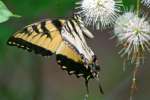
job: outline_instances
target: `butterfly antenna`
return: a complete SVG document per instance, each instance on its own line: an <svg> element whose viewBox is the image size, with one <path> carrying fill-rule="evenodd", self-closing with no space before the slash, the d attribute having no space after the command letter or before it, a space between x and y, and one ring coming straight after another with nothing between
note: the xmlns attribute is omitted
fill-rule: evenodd
<svg viewBox="0 0 150 100"><path fill-rule="evenodd" d="M89 92L88 82L88 79L85 80L86 93L84 99L85 100L89 99L88 98Z"/></svg>

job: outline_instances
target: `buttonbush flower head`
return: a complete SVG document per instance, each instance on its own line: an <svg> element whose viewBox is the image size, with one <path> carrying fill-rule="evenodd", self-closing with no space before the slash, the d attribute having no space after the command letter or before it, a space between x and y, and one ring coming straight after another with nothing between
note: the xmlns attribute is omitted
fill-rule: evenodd
<svg viewBox="0 0 150 100"><path fill-rule="evenodd" d="M77 13L83 17L84 19L85 24L87 25L91 25L96 26L96 29L104 28L109 25L112 25L115 21L119 14L118 14L120 11L120 7L121 9L122 4L121 0L115 0L117 1L111 0L81 0L83 1L76 3L80 5L81 6L77 7L78 10L78 8L80 9Z"/></svg>
<svg viewBox="0 0 150 100"><path fill-rule="evenodd" d="M121 51L119 52L121 55L122 56L127 55L129 61L130 59L132 63L135 62L137 64L139 64L142 59L143 61L143 55L145 51L149 51L150 47L150 25L149 23L144 16L142 17L138 17L135 13L131 12L126 12L116 20L114 31L114 35L118 38L118 43L123 47Z"/></svg>
<svg viewBox="0 0 150 100"><path fill-rule="evenodd" d="M142 0L142 3L147 6L150 7L150 0Z"/></svg>

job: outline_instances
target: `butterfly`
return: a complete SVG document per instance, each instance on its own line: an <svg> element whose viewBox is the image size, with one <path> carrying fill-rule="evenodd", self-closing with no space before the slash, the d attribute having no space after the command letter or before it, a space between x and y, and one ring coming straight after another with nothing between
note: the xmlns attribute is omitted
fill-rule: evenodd
<svg viewBox="0 0 150 100"><path fill-rule="evenodd" d="M7 44L11 46L16 46L20 48L24 49L30 52L34 52L37 54L44 56L50 56L55 53L58 65L60 65L62 69L67 71L69 75L75 74L78 77L82 77L85 79L85 83L88 93L88 81L91 79L95 79L99 80L99 75L100 67L98 63L98 60L96 56L92 50L87 44L84 36L89 37L87 38L92 38L94 37L92 33L84 26L84 24L81 19L78 15L74 15L74 16L68 19L53 19L55 20L47 19L43 20L32 24L25 27L18 31L14 34L8 39ZM99 85L99 87L102 94L103 92L101 85Z"/></svg>

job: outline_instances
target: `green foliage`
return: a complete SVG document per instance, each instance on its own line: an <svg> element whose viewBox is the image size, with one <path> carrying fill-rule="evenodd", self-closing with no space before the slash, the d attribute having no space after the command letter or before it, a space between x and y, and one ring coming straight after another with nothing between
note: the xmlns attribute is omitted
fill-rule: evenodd
<svg viewBox="0 0 150 100"><path fill-rule="evenodd" d="M18 15L14 14L10 11L9 10L1 0L0 1L0 23L7 21L10 17L21 17Z"/></svg>
<svg viewBox="0 0 150 100"><path fill-rule="evenodd" d="M78 0L9 0L11 1L7 0L9 1L6 0L6 4L7 2L11 4L10 6L16 7L12 9L14 10L14 11L20 14L25 17L31 17L29 18L33 17L38 16L43 16L43 14L45 14L51 16L64 16L70 11L74 8L75 4L75 2ZM9 7L9 4L8 5Z"/></svg>
<svg viewBox="0 0 150 100"><path fill-rule="evenodd" d="M127 10L130 10L132 8L130 7L135 7L136 5L136 0L122 0L124 5Z"/></svg>

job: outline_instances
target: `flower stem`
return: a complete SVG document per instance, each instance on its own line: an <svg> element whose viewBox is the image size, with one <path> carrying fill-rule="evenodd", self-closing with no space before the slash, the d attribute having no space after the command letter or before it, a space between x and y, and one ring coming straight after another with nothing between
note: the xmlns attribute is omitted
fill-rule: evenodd
<svg viewBox="0 0 150 100"><path fill-rule="evenodd" d="M140 8L140 4L141 0L137 0L137 13L136 11L137 15L138 16L139 16Z"/></svg>
<svg viewBox="0 0 150 100"><path fill-rule="evenodd" d="M130 100L133 100L133 96L136 90L137 90L136 81L136 76L138 71L139 65L137 63L136 65L133 72L132 82L131 87L130 96Z"/></svg>

